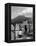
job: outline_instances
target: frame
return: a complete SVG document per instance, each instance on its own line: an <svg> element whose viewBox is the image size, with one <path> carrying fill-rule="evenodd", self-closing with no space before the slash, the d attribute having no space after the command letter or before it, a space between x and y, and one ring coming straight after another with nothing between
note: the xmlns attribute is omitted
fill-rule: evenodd
<svg viewBox="0 0 36 46"><path fill-rule="evenodd" d="M30 41L35 41L35 5L34 4L7 3L7 4L5 4L5 42L7 42L7 43L13 43L13 42L30 42ZM33 38L32 39L23 39L21 40L21 38L19 40L17 39L17 40L15 40L15 36L16 34L14 35L14 40L11 40L11 24L15 25L17 23L18 24L18 23L22 23L22 21L20 21L18 22L18 20L17 21L15 21L16 19L15 20L14 19L11 21L11 10L15 14L12 10L18 9L14 7L26 7L21 9L25 9L26 8L27 9L27 8L30 8L30 7L33 8L33 11L32 12L33 14L32 14L32 18L34 19L32 21L33 21ZM14 32L19 30L17 30L14 28ZM19 8L17 12L19 11L21 8L20 9ZM27 19L24 19L25 22ZM20 17L17 17L17 18L20 18ZM19 31L19 32L22 32L22 31ZM26 13L29 12L27 11ZM10 8L13 7L13 8ZM15 15L15 16L17 16ZM21 35L20 36L21 37ZM12 10L11 9L12 9ZM16 12L16 11L15 11ZM22 19L21 19L22 20ZM15 22L14 21L15 21ZM22 24L21 24L22 25ZM25 25L25 24L24 24ZM13 29L13 28L12 29ZM18 28L17 28L18 29ZM21 29L20 29L21 30ZM25 29L26 30L26 29ZM13 32L13 31L12 31ZM13 35L13 34L12 35ZM31 37L32 37L32 36ZM27 37L26 38L27 38Z"/></svg>

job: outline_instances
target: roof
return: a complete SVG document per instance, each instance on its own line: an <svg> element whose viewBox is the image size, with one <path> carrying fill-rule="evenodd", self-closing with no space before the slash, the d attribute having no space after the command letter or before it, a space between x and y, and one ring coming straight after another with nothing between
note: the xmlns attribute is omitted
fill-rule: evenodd
<svg viewBox="0 0 36 46"><path fill-rule="evenodd" d="M19 16L11 20L11 24L21 23L26 20L28 20L29 22L29 19L31 23L32 22L31 18L30 18L23 16Z"/></svg>
<svg viewBox="0 0 36 46"><path fill-rule="evenodd" d="M11 20L11 23L15 24L13 23L19 23L25 20L25 17L23 16L19 16Z"/></svg>

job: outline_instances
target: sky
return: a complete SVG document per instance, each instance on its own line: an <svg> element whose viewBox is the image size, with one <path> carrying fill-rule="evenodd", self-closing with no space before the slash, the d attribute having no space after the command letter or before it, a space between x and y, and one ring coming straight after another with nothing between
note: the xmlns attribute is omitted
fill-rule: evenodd
<svg viewBox="0 0 36 46"><path fill-rule="evenodd" d="M20 16L24 15L22 16L28 17L32 17L33 15L33 8L31 7L25 7L15 6L11 6L11 19L13 19L20 15Z"/></svg>

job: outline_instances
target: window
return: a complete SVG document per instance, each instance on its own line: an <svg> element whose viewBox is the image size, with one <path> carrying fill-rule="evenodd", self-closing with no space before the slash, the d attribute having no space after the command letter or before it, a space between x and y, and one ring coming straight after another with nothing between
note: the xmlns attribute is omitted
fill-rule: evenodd
<svg viewBox="0 0 36 46"><path fill-rule="evenodd" d="M14 27L12 23L11 26L11 30L14 30Z"/></svg>

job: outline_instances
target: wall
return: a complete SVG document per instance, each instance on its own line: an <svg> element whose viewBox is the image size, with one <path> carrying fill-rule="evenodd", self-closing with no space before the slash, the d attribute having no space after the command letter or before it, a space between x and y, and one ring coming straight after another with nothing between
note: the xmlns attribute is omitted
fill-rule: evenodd
<svg viewBox="0 0 36 46"><path fill-rule="evenodd" d="M36 4L36 0L0 0L0 46L36 46L36 42L27 42L15 43L6 43L4 42L5 30L5 22L4 24L5 20L5 3L10 3L8 2L13 3L18 3L31 4ZM36 15L35 17L35 30L36 28ZM36 10L35 9L35 11L36 11ZM36 13L35 12L35 14L36 14Z"/></svg>

